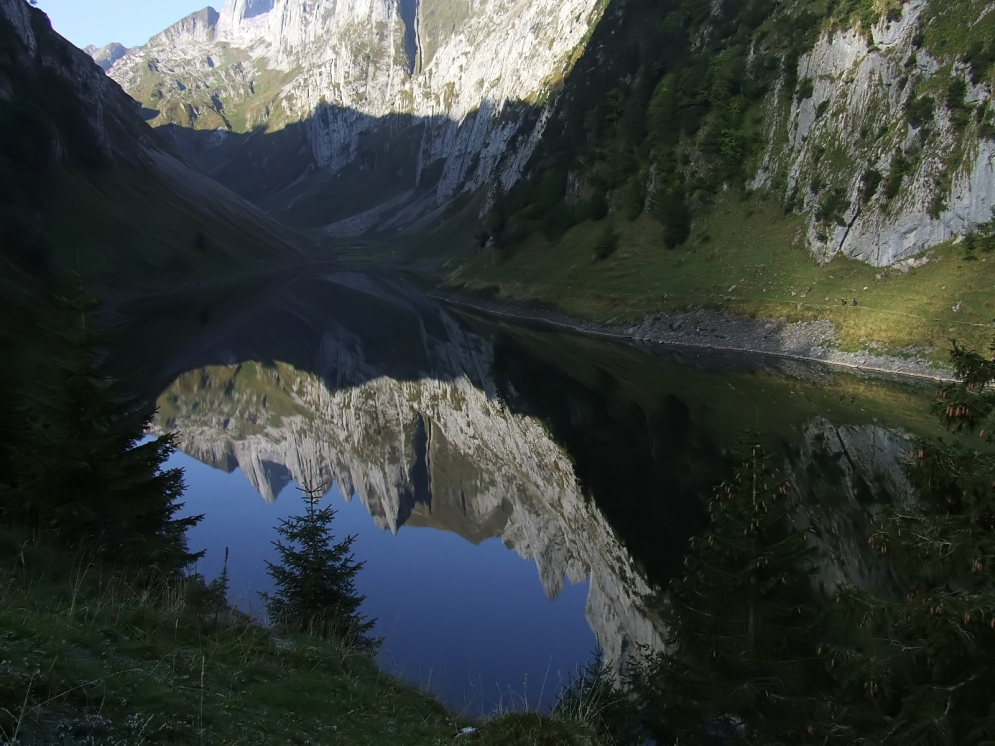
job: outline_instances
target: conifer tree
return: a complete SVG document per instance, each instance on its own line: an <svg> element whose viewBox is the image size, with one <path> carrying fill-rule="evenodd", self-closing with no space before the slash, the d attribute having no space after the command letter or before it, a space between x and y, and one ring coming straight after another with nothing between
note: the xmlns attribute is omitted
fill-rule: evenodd
<svg viewBox="0 0 995 746"><path fill-rule="evenodd" d="M815 652L823 627L822 604L814 592L812 549L804 533L793 524L798 513L797 498L782 474L770 466L761 446L750 446L734 479L719 486L709 506L711 525L705 534L692 540L682 579L672 582L663 618L669 630L666 651L634 667L633 688L644 699L650 733L662 743L714 743L715 739L748 743L795 743L810 740L809 724L827 682Z"/></svg>
<svg viewBox="0 0 995 746"><path fill-rule="evenodd" d="M358 610L365 597L356 592L354 578L365 563L354 561L351 549L355 535L336 543L332 528L335 512L330 506L318 509L316 493L312 490L304 490L307 494L305 514L281 520L277 530L282 540L273 542L280 556L280 564L268 563L269 573L275 582L276 593L262 594L270 620L282 628L336 639L361 649L374 649L380 641L367 635L376 622L362 616Z"/></svg>
<svg viewBox="0 0 995 746"><path fill-rule="evenodd" d="M59 301L66 313L65 328L48 329L52 350L20 408L25 426L22 437L12 447L9 460L14 483L8 501L14 520L32 529L36 535L87 549L99 556L146 569L175 573L197 557L187 551L185 533L200 517L175 518L184 487L181 470L161 468L176 447L171 434L148 439L144 433L153 413L145 400L128 393L124 383L111 375L103 348L105 337L91 320L97 302L81 291Z"/></svg>
<svg viewBox="0 0 995 746"><path fill-rule="evenodd" d="M904 586L902 597L887 599L849 589L838 600L842 619L858 631L848 644L836 646L828 651L840 690L823 718L842 741L860 736L870 742L900 742L913 744L984 743L995 739L995 505L995 458L989 449L979 450L970 442L932 439L918 441L909 455L906 469L921 498L915 505L893 510L882 519L868 542L889 560ZM959 382L937 390L937 411L950 428L990 442L995 408L995 363L954 343L951 357Z"/></svg>

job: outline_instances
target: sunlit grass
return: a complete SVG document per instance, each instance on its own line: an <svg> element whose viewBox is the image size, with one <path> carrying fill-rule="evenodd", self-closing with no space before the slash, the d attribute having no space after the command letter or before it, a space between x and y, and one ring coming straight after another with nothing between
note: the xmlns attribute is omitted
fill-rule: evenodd
<svg viewBox="0 0 995 746"><path fill-rule="evenodd" d="M647 216L620 225L620 250L602 262L592 260L599 224L587 222L574 227L554 245L535 234L503 260L490 251L480 253L455 272L450 283L470 290L495 289L500 297L552 302L567 313L606 323L623 324L652 313L704 307L726 310L738 314L795 320L828 319L835 323L841 348L852 350L866 348L901 354L923 348L938 359L944 357L951 337L978 349L986 347L993 332L995 256L981 255L971 262L964 259L958 247L947 245L930 251L927 265L907 270L879 268L841 257L820 265L802 245L803 216L783 216L775 205L731 196L723 199L694 230L686 246L673 250L664 248L659 224Z"/></svg>

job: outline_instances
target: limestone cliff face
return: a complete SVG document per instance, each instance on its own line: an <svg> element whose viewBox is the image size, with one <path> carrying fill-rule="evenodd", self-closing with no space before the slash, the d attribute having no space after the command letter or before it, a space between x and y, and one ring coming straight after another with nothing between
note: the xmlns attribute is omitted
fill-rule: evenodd
<svg viewBox="0 0 995 746"><path fill-rule="evenodd" d="M780 198L792 201L811 215L807 239L814 253L827 260L840 253L877 266L892 265L935 245L963 235L992 220L995 203L995 135L983 124L990 115L991 89L984 81L973 82L971 67L958 55L935 53L923 44L923 34L938 23L937 13L948 9L936 0L908 0L896 20L883 19L866 34L854 29L826 32L798 64L798 79L811 84L811 95L795 99L787 113L773 103L768 114L768 147L753 188L770 187L772 174L783 168L787 173L787 188ZM978 25L992 10L991 4L968 2L957 7L966 30ZM821 221L816 216L835 189L843 209ZM895 193L890 195L885 187L898 168L908 173L895 177ZM923 118L909 115L916 103L926 101ZM963 94L950 99L948 93L953 85L963 85ZM868 175L875 173L884 183L868 187Z"/></svg>
<svg viewBox="0 0 995 746"><path fill-rule="evenodd" d="M540 162L559 152L564 131L599 131L599 116L630 94L639 107L660 75L696 74L672 63L621 70L600 97L585 99L589 76L603 62L632 57L612 31L622 18L638 29L641 3L595 0L229 0L218 14L208 9L190 17L116 61L109 74L158 115L154 123L168 124L175 146L218 179L290 221L322 226L339 235L426 225L460 194L514 184L524 173L541 179ZM704 139L753 142L742 154L749 186L810 217L805 242L821 260L842 254L876 265L890 265L989 223L995 203L995 113L991 106L991 4L982 0L964 0L955 10L940 0L894 0L873 4L882 19L872 25L805 0L790 0L755 17L815 18L813 39L763 100L766 121L759 133L717 130ZM717 0L685 23L690 48L731 30L724 26L733 0ZM687 133L675 168L691 183L711 169L715 146ZM758 30L743 61L747 73L782 68L783 60L768 49L763 22L753 20ZM655 164L639 171L648 210L670 177ZM571 161L563 199L572 205L590 153ZM591 52L581 80L570 75L584 50ZM706 199L691 189L686 196L692 206ZM641 137L638 116L627 137ZM575 112L569 108L574 99L588 102ZM544 157L528 163L539 146ZM658 4L677 13L676 2Z"/></svg>
<svg viewBox="0 0 995 746"><path fill-rule="evenodd" d="M110 75L139 100L161 112L155 123L169 123L239 135L258 128L295 131L291 151L303 145L309 153L291 172L254 172L257 188L271 194L322 176L333 177L351 165L369 171L380 169L398 185L395 194L373 193L354 206L351 220L331 227L332 233L358 232L375 226L409 223L438 209L459 192L476 190L495 175L507 185L517 179L542 129L545 98L554 80L563 76L601 10L598 0L317 0L229 0L218 15L209 9L190 17L125 55L110 69ZM190 156L215 169L213 173L224 181L229 157L188 148ZM316 219L329 224L336 214L333 189L317 200ZM286 192L285 199L300 199L301 189ZM209 141L207 147L226 143L222 134Z"/></svg>
<svg viewBox="0 0 995 746"><path fill-rule="evenodd" d="M402 381L383 376L371 378L360 341L342 330L326 331L316 355L318 373L301 372L284 363L214 366L185 374L161 396L157 427L178 431L180 448L205 462L230 471L237 465L265 499L273 500L290 480L316 487L337 482L343 495L360 499L380 528L396 532L408 523L454 531L475 543L495 535L522 557L535 562L543 588L552 599L563 589L564 577L575 583L591 578L586 615L608 659L621 663L631 645L662 646L662 634L644 604L652 589L604 517L582 493L569 458L537 419L514 414L499 400L488 376L491 346L444 319L445 335L431 354L440 367L436 377Z"/></svg>

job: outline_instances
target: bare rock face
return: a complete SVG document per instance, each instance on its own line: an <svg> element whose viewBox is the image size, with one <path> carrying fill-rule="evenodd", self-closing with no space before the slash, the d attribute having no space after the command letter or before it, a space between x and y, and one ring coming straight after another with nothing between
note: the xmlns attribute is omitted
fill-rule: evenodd
<svg viewBox="0 0 995 746"><path fill-rule="evenodd" d="M83 50L106 72L113 66L115 62L125 55L129 50L121 44L115 42L99 48L92 45L87 47Z"/></svg>
<svg viewBox="0 0 995 746"><path fill-rule="evenodd" d="M475 190L496 176L506 187L517 179L542 130L547 96L555 80L565 75L601 9L597 0L317 0L229 0L218 14L209 8L185 19L124 56L110 69L110 75L143 104L160 112L153 124L180 124L183 128L232 134L244 157L247 148L262 158L294 160L294 168L255 169L246 190L268 198L282 191L284 198L316 202L308 217L339 234L410 224L433 213L461 192ZM195 139L190 132L178 132L188 155L236 187L225 137ZM362 187L353 179L350 209L335 209L333 179L351 169L377 175L364 199L354 199ZM282 139L272 133L289 129L291 135Z"/></svg>
<svg viewBox="0 0 995 746"><path fill-rule="evenodd" d="M938 0L908 0L897 20L882 19L867 35L853 29L826 33L799 62L797 79L810 83L812 96L794 100L786 119L773 103L768 118L768 150L753 184L754 188L770 187L772 174L782 168L787 174L787 187L780 197L796 204L811 214L806 242L823 261L841 254L878 266L889 266L991 221L995 204L995 141L982 123L990 106L991 92L986 85L972 85L969 67L957 58L936 59L921 44L921 34ZM963 85L972 115L958 124L946 100L948 89L957 82ZM965 23L971 26L992 10L982 2L964 5ZM914 102L928 100L928 120L920 122L909 113ZM831 199L840 209L827 209ZM894 194L886 187L893 178Z"/></svg>

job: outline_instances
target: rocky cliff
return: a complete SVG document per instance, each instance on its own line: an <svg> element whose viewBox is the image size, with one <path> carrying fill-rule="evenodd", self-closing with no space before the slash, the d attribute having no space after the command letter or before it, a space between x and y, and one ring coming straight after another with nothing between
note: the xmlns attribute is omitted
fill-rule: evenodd
<svg viewBox="0 0 995 746"><path fill-rule="evenodd" d="M85 47L83 51L87 53L105 72L109 70L115 62L126 54L128 49L119 43L112 43L100 48L92 45Z"/></svg>
<svg viewBox="0 0 995 746"><path fill-rule="evenodd" d="M597 0L517 0L359 0L315 2L229 0L218 14L209 9L189 17L122 57L109 74L158 115L153 123L182 125L172 131L176 144L218 178L287 212L309 223L333 224L336 218L352 218L329 229L341 233L408 223L435 213L459 193L477 190L494 177L508 185L518 178L543 128L545 103L555 80L563 77L601 10ZM347 209L337 206L335 177L351 169L364 172L366 184L351 183ZM249 182L235 176L231 159L249 154L258 161ZM215 135L200 138L188 129L212 131ZM357 188L369 192L356 200Z"/></svg>
<svg viewBox="0 0 995 746"><path fill-rule="evenodd" d="M808 240L816 254L827 259L839 253L879 266L893 264L927 248L963 235L992 220L995 203L995 132L991 102L990 18L992 6L986 3L962 3L956 6L927 0L910 0L896 13L866 28L835 29L821 34L813 49L799 59L797 77L807 86L786 111L771 112L767 122L769 144L753 187L772 187L771 174L781 169L788 175L781 198L798 200L797 208L810 213ZM952 39L951 23L961 23L967 39ZM839 209L826 209L831 200Z"/></svg>

